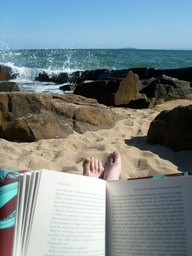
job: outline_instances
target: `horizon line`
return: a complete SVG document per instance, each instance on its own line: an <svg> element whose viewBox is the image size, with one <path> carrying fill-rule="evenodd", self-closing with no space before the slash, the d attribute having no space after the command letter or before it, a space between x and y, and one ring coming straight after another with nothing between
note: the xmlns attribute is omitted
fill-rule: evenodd
<svg viewBox="0 0 192 256"><path fill-rule="evenodd" d="M52 47L54 48L49 47L41 48L42 47L38 48L34 47L36 48L0 48L1 51L18 50L161 50L159 51L163 50L182 51L191 51L192 49L192 48L144 48L126 47L110 48L103 47L95 48L83 48L85 47L80 48L76 47L78 48L58 48Z"/></svg>

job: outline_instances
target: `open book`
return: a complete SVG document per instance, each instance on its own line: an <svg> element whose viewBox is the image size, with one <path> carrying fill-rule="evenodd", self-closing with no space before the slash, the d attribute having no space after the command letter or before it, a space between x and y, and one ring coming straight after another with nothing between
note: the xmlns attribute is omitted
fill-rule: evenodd
<svg viewBox="0 0 192 256"><path fill-rule="evenodd" d="M20 175L19 182L16 216L16 220L13 245L13 256L117 256L129 256L172 255L177 256L192 255L192 176L184 177L176 177L161 179L140 179L124 181L113 181L107 182L103 180L89 177L47 170L27 172Z"/></svg>

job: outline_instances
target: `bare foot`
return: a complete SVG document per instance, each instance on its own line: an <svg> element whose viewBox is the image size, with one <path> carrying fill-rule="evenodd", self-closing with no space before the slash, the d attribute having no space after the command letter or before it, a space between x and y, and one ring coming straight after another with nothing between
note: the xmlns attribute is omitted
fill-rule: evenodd
<svg viewBox="0 0 192 256"><path fill-rule="evenodd" d="M112 152L114 153L110 153L104 165L104 174L103 179L106 180L110 181L113 180L119 180L119 178L121 171L121 158L120 153L116 152Z"/></svg>
<svg viewBox="0 0 192 256"><path fill-rule="evenodd" d="M83 162L83 175L91 177L100 178L103 176L104 166L103 168L102 163L95 158L93 157L89 157L91 158L85 158Z"/></svg>

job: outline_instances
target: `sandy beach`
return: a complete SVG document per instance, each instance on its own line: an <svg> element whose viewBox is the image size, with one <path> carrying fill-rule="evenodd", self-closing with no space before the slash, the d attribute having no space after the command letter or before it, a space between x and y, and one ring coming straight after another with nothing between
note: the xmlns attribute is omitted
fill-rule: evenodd
<svg viewBox="0 0 192 256"><path fill-rule="evenodd" d="M150 176L160 174L168 174L192 170L191 151L185 151L175 152L170 149L160 145L150 145L145 142L148 129L151 121L163 110L168 110L180 105L188 105L192 102L188 100L174 100L158 105L152 109L143 109L139 110L122 108L113 108L114 113L121 115L121 118L112 129L106 130L102 130L95 132L87 132L83 134L74 133L65 139L57 139L43 140L31 143L20 143L10 142L0 138L0 169L26 170L43 169L50 169L58 171L68 172L82 175L82 162L85 157L92 156L96 157L104 163L106 158L109 153L116 150L120 152L122 157L122 168L121 179Z"/></svg>

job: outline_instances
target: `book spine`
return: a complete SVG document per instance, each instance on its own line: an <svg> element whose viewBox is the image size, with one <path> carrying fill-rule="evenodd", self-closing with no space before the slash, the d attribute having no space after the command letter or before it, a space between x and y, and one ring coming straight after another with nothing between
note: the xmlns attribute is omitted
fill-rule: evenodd
<svg viewBox="0 0 192 256"><path fill-rule="evenodd" d="M17 198L18 186L18 181L20 174L19 172L12 170L1 170L0 173L0 242L1 240L0 255L3 256L12 256L13 240L14 231L15 219Z"/></svg>

